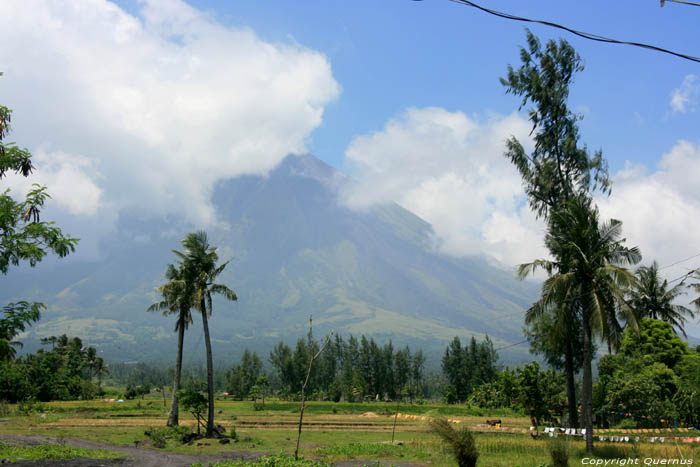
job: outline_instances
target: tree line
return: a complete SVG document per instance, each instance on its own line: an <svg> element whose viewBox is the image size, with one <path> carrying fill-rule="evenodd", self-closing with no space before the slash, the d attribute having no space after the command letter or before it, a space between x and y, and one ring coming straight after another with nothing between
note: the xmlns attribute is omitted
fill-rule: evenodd
<svg viewBox="0 0 700 467"><path fill-rule="evenodd" d="M91 399L101 393L102 378L109 372L103 358L98 357L95 347L85 347L79 337L68 338L65 334L42 339L43 344L52 345L51 349L40 349L35 353L19 357L13 356L0 362L0 400L11 402L31 400L45 401L58 400Z"/></svg>
<svg viewBox="0 0 700 467"><path fill-rule="evenodd" d="M312 366L306 391L311 399L336 401L393 400L399 397L409 400L422 399L425 395L425 358L422 350L412 351L408 346L395 350L391 341L381 346L373 340L363 335L358 338L352 335L346 339L336 334ZM262 361L256 353L244 350L240 365L236 365L230 370L228 390L232 396L241 399L249 397L254 386L260 391L267 387L282 399L295 399L299 397L311 356L316 354L320 348L318 343L310 333L306 338L299 338L293 349L282 341L270 352L269 361L273 369L269 377L262 374ZM260 381L260 376L265 376L265 380Z"/></svg>

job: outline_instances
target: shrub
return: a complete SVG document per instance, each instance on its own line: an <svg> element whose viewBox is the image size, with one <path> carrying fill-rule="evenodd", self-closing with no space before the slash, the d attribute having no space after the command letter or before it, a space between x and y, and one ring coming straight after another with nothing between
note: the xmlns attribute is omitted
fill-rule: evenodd
<svg viewBox="0 0 700 467"><path fill-rule="evenodd" d="M450 450L457 460L459 467L475 467L478 459L478 453L474 439L472 434L467 427L463 427L456 431L449 422L442 418L437 418L430 421L431 431L439 436L448 446Z"/></svg>
<svg viewBox="0 0 700 467"><path fill-rule="evenodd" d="M553 438L548 444L547 448L552 461L552 467L568 467L568 461L570 454L570 447L568 442L562 439L557 438Z"/></svg>
<svg viewBox="0 0 700 467"><path fill-rule="evenodd" d="M166 439L174 439L181 444L185 443L192 432L191 427L182 425L181 426L165 427L156 428L154 427L150 427L144 431L144 434L151 440L154 447L165 447Z"/></svg>

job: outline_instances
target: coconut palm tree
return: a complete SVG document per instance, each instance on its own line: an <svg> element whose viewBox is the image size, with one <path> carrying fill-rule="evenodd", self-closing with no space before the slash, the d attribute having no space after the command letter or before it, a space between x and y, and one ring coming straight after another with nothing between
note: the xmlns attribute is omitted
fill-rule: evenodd
<svg viewBox="0 0 700 467"><path fill-rule="evenodd" d="M623 324L638 328L638 318L631 307L624 300L625 291L636 283L635 275L623 266L637 263L642 259L638 248L626 248L621 237L621 222L614 219L604 223L600 223L598 210L587 196L578 196L551 214L545 242L554 260L541 259L519 267L519 275L524 278L538 268L544 269L549 275L542 287L542 296L537 305L528 310L528 314L539 314L552 307L558 307L567 302L580 316L584 339L583 358L582 416L586 433L586 450L591 453L593 448L592 429L592 374L593 342L594 334L613 346L617 345L623 329Z"/></svg>
<svg viewBox="0 0 700 467"><path fill-rule="evenodd" d="M23 346L21 342L14 340L19 334L25 331L26 327L39 320L40 316L40 310L46 307L42 304L23 301L16 303L10 303L4 307L0 312L0 361L12 361L16 356L16 348L20 348Z"/></svg>
<svg viewBox="0 0 700 467"><path fill-rule="evenodd" d="M95 358L95 365L94 369L96 374L98 378L98 394L102 394L101 386L103 375L109 374L109 370L103 359L100 357Z"/></svg>
<svg viewBox="0 0 700 467"><path fill-rule="evenodd" d="M169 281L158 289L162 296L163 300L150 306L147 310L148 312L161 311L164 316L173 314L177 315L175 330L178 334L176 362L170 411L167 422L167 426L177 426L179 422L179 411L178 392L180 388L182 365L184 334L192 320L191 312L193 295L191 283L184 280L184 268L182 264L177 268L171 264L166 269L165 277Z"/></svg>
<svg viewBox="0 0 700 467"><path fill-rule="evenodd" d="M206 436L210 437L214 435L214 394L212 353L208 322L208 318L212 313L212 295L220 295L229 300L234 301L238 299L235 292L224 285L215 283L217 278L227 266L228 262L217 265L219 258L215 247L211 246L208 241L206 232L198 231L187 235L181 242L184 252L173 251L182 261L186 281L191 285L193 293L192 307L201 312L206 350L207 368L208 403L208 414Z"/></svg>
<svg viewBox="0 0 700 467"><path fill-rule="evenodd" d="M696 269L698 270L693 271L691 278L697 281L689 286L692 289L697 293L700 294L700 269ZM699 312L700 310L700 297L697 298L690 303L694 304L697 308Z"/></svg>
<svg viewBox="0 0 700 467"><path fill-rule="evenodd" d="M668 289L668 280L661 280L658 274L658 265L655 260L651 266L643 266L638 268L635 273L637 277L637 284L630 292L630 304L640 316L666 321L673 327L674 331L679 330L687 338L684 328L686 317L695 318L693 311L684 306L672 303L680 296L684 294L682 283Z"/></svg>

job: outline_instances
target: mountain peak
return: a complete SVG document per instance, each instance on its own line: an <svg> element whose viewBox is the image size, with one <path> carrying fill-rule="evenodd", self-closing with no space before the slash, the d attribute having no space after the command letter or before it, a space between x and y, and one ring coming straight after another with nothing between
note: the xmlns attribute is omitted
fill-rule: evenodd
<svg viewBox="0 0 700 467"><path fill-rule="evenodd" d="M274 175L303 177L315 180L330 188L337 189L350 178L339 170L334 168L318 158L308 153L306 154L291 154L285 157L273 172Z"/></svg>

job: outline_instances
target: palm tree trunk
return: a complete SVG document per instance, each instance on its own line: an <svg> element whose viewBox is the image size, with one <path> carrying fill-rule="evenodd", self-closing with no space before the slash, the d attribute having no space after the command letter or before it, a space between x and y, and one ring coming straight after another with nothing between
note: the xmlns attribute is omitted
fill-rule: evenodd
<svg viewBox="0 0 700 467"><path fill-rule="evenodd" d="M584 352L583 375L582 400L582 415L584 428L586 429L585 439L586 445L586 450L589 454L593 452L593 435L592 412L592 340L590 323L588 315L584 311L582 321L584 333Z"/></svg>
<svg viewBox="0 0 700 467"><path fill-rule="evenodd" d="M576 395L574 377L575 373L574 366L573 348L570 340L568 340L565 354L566 376L566 384L568 405L569 417L569 427L574 428L578 428L578 415L576 399Z"/></svg>
<svg viewBox="0 0 700 467"><path fill-rule="evenodd" d="M173 386L173 390L171 406L167 422L167 426L177 426L179 423L179 405L177 393L180 388L184 336L185 327L184 316L181 312L179 319L178 328L178 346L177 351L175 372Z"/></svg>
<svg viewBox="0 0 700 467"><path fill-rule="evenodd" d="M213 437L214 433L214 395L213 372L213 364L211 344L208 325L207 310L204 300L202 300L201 304L202 318L205 342L206 349L207 367L208 404L208 415L207 422L206 437Z"/></svg>

